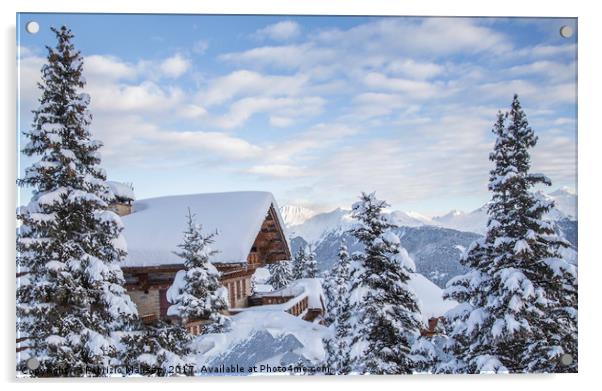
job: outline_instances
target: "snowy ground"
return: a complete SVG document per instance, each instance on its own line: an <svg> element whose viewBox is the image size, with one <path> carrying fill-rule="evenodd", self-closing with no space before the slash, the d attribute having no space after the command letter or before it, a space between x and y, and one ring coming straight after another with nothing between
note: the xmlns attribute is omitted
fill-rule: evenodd
<svg viewBox="0 0 602 391"><path fill-rule="evenodd" d="M331 332L327 327L314 323L308 322L282 311L246 311L232 316L232 328L230 332L222 334L212 334L197 337L192 346L198 351L195 359L197 375L229 375L233 373L221 372L224 367L238 367L243 368L245 372L232 371L244 375L254 374L248 368L256 366L258 370L255 374L274 373L267 368L280 367L298 363L300 361L307 363L324 361L325 353L322 342L322 338L329 337Z"/></svg>
<svg viewBox="0 0 602 391"><path fill-rule="evenodd" d="M283 310L274 310L273 306L263 306L261 307L252 307L253 311L242 311L232 317L231 331L227 333L204 335L196 338L193 345L197 352L195 359L197 374L202 376L211 375L215 376L236 374L240 375L277 374L283 372L274 372L273 368L294 365L302 361L305 365L315 365L324 361L325 355L322 339L331 335L332 331L323 325L308 322L287 313ZM441 289L421 274L413 273L409 284L416 294L421 309L423 321L425 325L430 317L440 316L457 304L455 301L443 300ZM302 279L288 289L301 285L306 289L307 281ZM249 372L251 367L256 367L258 372Z"/></svg>

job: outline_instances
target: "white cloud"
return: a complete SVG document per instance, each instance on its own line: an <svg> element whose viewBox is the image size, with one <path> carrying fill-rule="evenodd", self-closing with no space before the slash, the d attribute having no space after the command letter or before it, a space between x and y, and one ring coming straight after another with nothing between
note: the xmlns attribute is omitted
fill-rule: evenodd
<svg viewBox="0 0 602 391"><path fill-rule="evenodd" d="M242 125L253 115L259 113L267 113L270 118L277 118L286 116L290 119L289 124L292 123L292 118L299 118L305 116L312 116L321 112L325 103L324 99L317 97L275 97L254 96L241 99L231 104L227 113L223 115L215 117L212 123L221 128L230 129L238 127ZM281 121L279 125L284 125Z"/></svg>
<svg viewBox="0 0 602 391"><path fill-rule="evenodd" d="M533 46L522 48L514 52L515 55L520 56L536 58L558 58L558 56L569 56L574 58L577 48L576 44L564 44L558 45L541 44Z"/></svg>
<svg viewBox="0 0 602 391"><path fill-rule="evenodd" d="M21 47L21 56L18 60L19 77L18 86L20 97L19 105L22 107L23 111L29 113L36 105L40 91L37 86L37 82L41 80L41 68L47 59L34 55L29 49Z"/></svg>
<svg viewBox="0 0 602 391"><path fill-rule="evenodd" d="M89 79L117 80L124 79L132 79L138 76L139 70L136 65L128 64L113 56L99 55L91 55L84 58L84 71Z"/></svg>
<svg viewBox="0 0 602 391"><path fill-rule="evenodd" d="M219 56L220 60L241 64L248 64L254 66L274 66L284 68L299 68L302 64L306 68L318 63L336 60L336 51L328 48L317 48L310 44L303 44L299 45L273 46L266 46L254 48L242 52L228 53Z"/></svg>
<svg viewBox="0 0 602 391"><path fill-rule="evenodd" d="M353 115L364 117L373 117L387 115L397 109L400 109L410 104L404 97L398 94L390 93L381 93L370 92L366 93L361 93L353 98L354 107L353 110Z"/></svg>
<svg viewBox="0 0 602 391"><path fill-rule="evenodd" d="M190 61L179 54L173 56L162 61L159 67L163 74L168 77L175 78L179 77L187 71L191 66Z"/></svg>
<svg viewBox="0 0 602 391"><path fill-rule="evenodd" d="M574 139L564 136L555 136L547 133L544 138L540 133L538 144L533 149L532 155L533 167L533 172L541 172L558 182L575 182L577 178L577 146ZM537 135L537 128L535 130Z"/></svg>
<svg viewBox="0 0 602 391"><path fill-rule="evenodd" d="M290 126L294 123L294 119L289 117L281 116L270 116L269 121L270 125L276 127L286 127Z"/></svg>
<svg viewBox="0 0 602 391"><path fill-rule="evenodd" d="M523 101L539 107L545 107L560 104L576 104L576 84L571 82L555 83L538 83L531 81L520 79L512 79L496 82L484 84L476 88L483 100L490 100L493 98L509 100L516 92Z"/></svg>
<svg viewBox="0 0 602 391"><path fill-rule="evenodd" d="M203 107L199 105L191 104L187 104L182 106L178 109L178 113L180 117L192 119L202 117L207 114L207 110Z"/></svg>
<svg viewBox="0 0 602 391"><path fill-rule="evenodd" d="M181 103L184 97L184 93L179 88L169 87L163 87L152 81L144 81L139 84L125 84L105 83L101 80L97 81L90 80L86 90L91 96L91 108L95 111L122 112L128 112L163 113Z"/></svg>
<svg viewBox="0 0 602 391"><path fill-rule="evenodd" d="M444 91L436 84L423 81L419 81L399 78L391 78L376 72L371 72L364 76L363 81L365 85L371 88L384 90L397 91L406 95L411 99L430 99L444 94Z"/></svg>
<svg viewBox="0 0 602 391"><path fill-rule="evenodd" d="M577 65L575 61L568 63L564 63L559 61L543 60L530 63L514 66L509 69L509 73L515 76L523 77L528 76L536 76L545 77L550 80L558 81L575 80L577 73Z"/></svg>
<svg viewBox="0 0 602 391"><path fill-rule="evenodd" d="M305 189L312 201L347 197L345 204L361 190L377 190L380 196L396 204L445 196L485 194L490 163L487 158L493 139L490 131L497 109L506 109L514 93L518 93L541 141L533 152L534 167L556 180L574 177L575 141L565 135L576 126L570 110L575 102L575 45L519 47L494 24L484 24L470 18L382 18L349 28L321 29L300 32L294 22L273 24L256 33L256 38L270 40L269 44L244 47L240 52L218 55L225 67L192 70L191 56L206 53L208 41L198 40L188 52L152 61L142 59L129 61L106 55L87 56L85 66L94 117L93 130L106 145L107 162L117 167L163 166L173 169L179 165L203 163L222 170L224 181L247 186L258 180L288 194L295 189ZM22 48L21 93L35 103L35 85L42 59ZM186 83L194 84L194 91Z"/></svg>
<svg viewBox="0 0 602 391"><path fill-rule="evenodd" d="M222 77L217 78L210 82L207 90L199 93L198 97L202 103L209 106L223 103L230 100L230 99L246 95L281 96L297 95L301 93L308 80L306 76L302 75L284 76L267 76L259 73L246 70L239 70Z"/></svg>
<svg viewBox="0 0 602 391"><path fill-rule="evenodd" d="M305 171L302 167L298 167L290 165L278 164L273 164L269 165L261 165L253 166L246 171L249 173L278 178L285 178L298 177L306 175Z"/></svg>
<svg viewBox="0 0 602 391"><path fill-rule="evenodd" d="M306 176L302 173L307 169L301 162L305 162L316 161L320 151L326 150L352 136L358 133L358 129L343 124L331 123L321 123L311 127L300 134L284 141L280 142L274 143L264 148L262 163L253 167L252 173L269 177L294 176Z"/></svg>
<svg viewBox="0 0 602 391"><path fill-rule="evenodd" d="M204 159L226 159L230 161L237 161L254 158L261 155L261 148L241 138L220 132L206 131L177 131L173 129L163 128L154 123L145 121L141 117L133 115L125 115L117 117L108 113L101 113L95 116L93 127L94 135L105 143L102 152L107 164L118 166L134 162L140 164L167 167L180 164L187 161L196 161Z"/></svg>
<svg viewBox="0 0 602 391"><path fill-rule="evenodd" d="M420 79L429 79L442 74L445 70L444 66L432 62L428 62L414 61L416 60L405 58L407 59L394 59L387 65L386 69L393 74L400 74L411 78Z"/></svg>
<svg viewBox="0 0 602 391"><path fill-rule="evenodd" d="M286 20L265 27L255 32L254 36L258 38L267 38L278 41L283 41L291 39L296 37L300 35L301 29L298 23L290 20Z"/></svg>

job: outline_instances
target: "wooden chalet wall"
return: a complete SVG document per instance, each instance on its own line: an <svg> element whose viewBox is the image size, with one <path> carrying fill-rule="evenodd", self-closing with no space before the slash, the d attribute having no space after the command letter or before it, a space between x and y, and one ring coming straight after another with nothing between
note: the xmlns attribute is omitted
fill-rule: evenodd
<svg viewBox="0 0 602 391"><path fill-rule="evenodd" d="M249 266L257 265L258 266L283 260L287 260L291 258L290 250L289 250L283 230L278 221L277 215L272 205L270 208L252 247L249 255L247 259Z"/></svg>

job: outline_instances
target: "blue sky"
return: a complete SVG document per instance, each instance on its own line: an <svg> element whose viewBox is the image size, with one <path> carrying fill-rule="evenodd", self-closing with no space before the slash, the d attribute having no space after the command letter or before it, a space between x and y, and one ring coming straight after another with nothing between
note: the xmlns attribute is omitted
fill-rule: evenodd
<svg viewBox="0 0 602 391"><path fill-rule="evenodd" d="M92 97L93 135L104 142L103 163L110 179L132 182L139 198L188 193L243 190L265 190L273 192L280 204L293 203L324 212L338 206L348 208L360 191L375 191L395 208L432 215L453 209L472 210L487 202L488 154L494 140L490 131L498 109L506 109L517 92L540 142L532 153L534 170L550 176L556 188L562 186L576 187L576 36L562 39L558 29L565 24L577 30L576 19L550 19L244 16L172 15L21 14L17 16L20 77L19 123L23 131L29 126L38 95L35 86L45 54L44 45L55 45L49 26L68 25L76 35L74 42L85 57L86 90ZM40 32L33 35L24 32L24 25L31 19L40 23ZM29 191L24 191L21 202L26 201Z"/></svg>

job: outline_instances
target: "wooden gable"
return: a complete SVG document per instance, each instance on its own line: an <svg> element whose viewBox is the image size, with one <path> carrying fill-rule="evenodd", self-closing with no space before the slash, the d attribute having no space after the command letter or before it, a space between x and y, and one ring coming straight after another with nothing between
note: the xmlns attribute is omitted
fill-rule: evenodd
<svg viewBox="0 0 602 391"><path fill-rule="evenodd" d="M291 255L283 228L279 221L277 213L272 205L267 212L266 217L252 247L247 260L250 265L257 265L273 263L273 262L291 259Z"/></svg>

